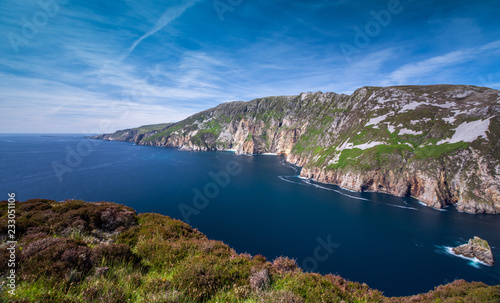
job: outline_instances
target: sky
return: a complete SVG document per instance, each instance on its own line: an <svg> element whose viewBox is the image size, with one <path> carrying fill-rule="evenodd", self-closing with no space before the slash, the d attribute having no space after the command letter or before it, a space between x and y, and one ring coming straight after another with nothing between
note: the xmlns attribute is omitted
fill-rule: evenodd
<svg viewBox="0 0 500 303"><path fill-rule="evenodd" d="M0 9L0 133L105 133L141 125L179 121L195 113L229 101L245 101L267 96L294 95L309 91L335 92L349 94L363 86L419 85L438 84L467 84L500 89L500 1L361 0L357 1L339 0L169 0L165 1L99 0L1 0Z"/></svg>

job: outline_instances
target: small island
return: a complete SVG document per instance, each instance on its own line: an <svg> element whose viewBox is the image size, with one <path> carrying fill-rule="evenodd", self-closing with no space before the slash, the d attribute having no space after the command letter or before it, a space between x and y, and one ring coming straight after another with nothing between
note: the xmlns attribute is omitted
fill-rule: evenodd
<svg viewBox="0 0 500 303"><path fill-rule="evenodd" d="M490 266L494 266L494 260L492 252L490 247L487 241L476 236L472 239L470 239L468 243L457 247L453 248L453 252L456 254L471 258L476 258Z"/></svg>

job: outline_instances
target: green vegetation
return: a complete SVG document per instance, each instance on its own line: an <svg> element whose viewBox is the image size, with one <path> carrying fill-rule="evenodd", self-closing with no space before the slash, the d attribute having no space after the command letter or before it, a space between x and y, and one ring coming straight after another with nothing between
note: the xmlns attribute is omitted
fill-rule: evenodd
<svg viewBox="0 0 500 303"><path fill-rule="evenodd" d="M363 150L356 148L353 149L349 149L342 151L338 163L329 165L326 169L333 169L344 168L351 165L356 165L360 163L356 159L363 154Z"/></svg>
<svg viewBox="0 0 500 303"><path fill-rule="evenodd" d="M438 145L431 145L420 147L415 150L415 159L435 158L439 158L440 156L448 154L460 149L469 149L469 144L461 142L451 144L447 143Z"/></svg>
<svg viewBox="0 0 500 303"><path fill-rule="evenodd" d="M174 123L161 123L163 124L148 125L142 126L135 129L133 130L137 130L139 133L140 134L144 134L153 131L159 131L164 129L172 125Z"/></svg>
<svg viewBox="0 0 500 303"><path fill-rule="evenodd" d="M11 296L4 284L0 284L0 302L126 302L459 302L497 302L500 298L500 286L487 286L483 283L456 281L426 294L402 298L389 298L363 284L348 281L336 275L322 275L303 272L292 259L280 257L271 262L259 255L239 254L222 242L211 240L185 223L157 214L137 214L130 208L107 202L91 203L72 201L60 202L36 199L18 204L18 228L19 278L15 295ZM2 233L6 232L7 202L3 200L0 204L0 225ZM3 280L7 272L7 250L1 249L0 274Z"/></svg>
<svg viewBox="0 0 500 303"><path fill-rule="evenodd" d="M183 128L184 125L180 123L178 123L171 126L165 130L161 132L155 134L143 140L146 142L151 142L161 138L164 137L170 136L173 133Z"/></svg>
<svg viewBox="0 0 500 303"><path fill-rule="evenodd" d="M384 184L380 174L390 173L402 183L411 183L415 175L404 174L409 171L423 173L417 180L430 179L420 194L440 191L439 197L431 198L445 204L456 203L465 205L467 201L478 205L477 211L499 212L498 202L491 206L491 194L478 190L486 177L475 174L477 161L473 160L472 153L488 162L488 175L493 178L496 173L495 168L500 160L500 118L490 109L497 104L498 91L490 89L467 86L438 85L434 86L367 87L359 89L350 96L331 93L314 93L300 96L259 98L248 102L229 102L192 116L178 123L163 129L151 136L138 136L123 131L113 134L112 139L133 141L138 144L164 145L206 150L214 150L241 146L252 139L255 151L264 152L290 153L289 159L297 160L307 168L338 170L335 174L339 176L354 172L361 176L368 170ZM491 122L485 138L463 140L474 142L436 145L442 140L453 136L458 126L462 123L487 119ZM384 142L376 147L363 150L345 150L340 154L336 149L346 143L352 143L354 147L371 142ZM442 170L447 185L459 183L466 179L471 181L461 186L459 194L454 186L447 189L433 187L432 183L439 187L438 170ZM379 183L385 192L400 194L401 190ZM463 91L473 92L466 100L452 96ZM235 136L237 132L245 135L249 129L252 135ZM369 120L377 124L367 126ZM334 165L332 160L338 158L338 162ZM223 131L227 136L219 137ZM359 188L357 183L352 189ZM378 190L374 187L369 190Z"/></svg>
<svg viewBox="0 0 500 303"><path fill-rule="evenodd" d="M474 238L470 240L472 243L477 245L487 250L490 250L490 247L487 241L480 238L476 236Z"/></svg>

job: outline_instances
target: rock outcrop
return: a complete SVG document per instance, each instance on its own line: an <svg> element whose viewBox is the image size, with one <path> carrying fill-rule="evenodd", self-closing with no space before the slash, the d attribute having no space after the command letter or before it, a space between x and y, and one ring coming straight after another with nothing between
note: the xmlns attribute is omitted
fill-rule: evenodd
<svg viewBox="0 0 500 303"><path fill-rule="evenodd" d="M432 86L362 87L350 95L330 93L304 93L297 96L283 96L262 98L246 102L230 102L202 112L170 126L145 132L130 130L95 137L99 139L130 141L143 145L168 146L191 150L233 150L239 154L275 153L286 156L287 161L303 167L300 176L358 191L382 192L398 196L411 196L431 207L442 208L453 205L463 212L500 214L500 90L470 86L436 85Z"/></svg>
<svg viewBox="0 0 500 303"><path fill-rule="evenodd" d="M488 242L478 237L473 237L475 238L469 240L468 243L457 247L453 248L453 252L456 254L462 255L469 258L476 258L481 261L491 266L495 265L494 264L494 258L490 247Z"/></svg>

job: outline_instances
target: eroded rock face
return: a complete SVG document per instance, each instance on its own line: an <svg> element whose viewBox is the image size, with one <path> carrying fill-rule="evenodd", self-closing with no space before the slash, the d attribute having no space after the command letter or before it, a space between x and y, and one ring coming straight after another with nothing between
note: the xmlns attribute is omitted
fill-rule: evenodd
<svg viewBox="0 0 500 303"><path fill-rule="evenodd" d="M306 93L296 96L267 97L246 102L229 102L197 114L164 129L153 130L147 133L134 130L120 131L114 134L101 136L95 138L132 141L137 144L176 147L187 150L232 150L239 154L275 153L286 156L287 161L302 167L301 177L338 185L351 190L388 193L398 196L411 196L431 207L439 209L451 205L464 212L500 214L500 90L467 86L436 85L436 86L366 87L359 89L350 96L332 93Z"/></svg>
<svg viewBox="0 0 500 303"><path fill-rule="evenodd" d="M453 253L465 256L469 258L476 258L489 265L492 266L494 265L494 258L490 247L488 243L484 240L478 237L474 237L473 239L470 239L468 243L457 247L453 249Z"/></svg>

